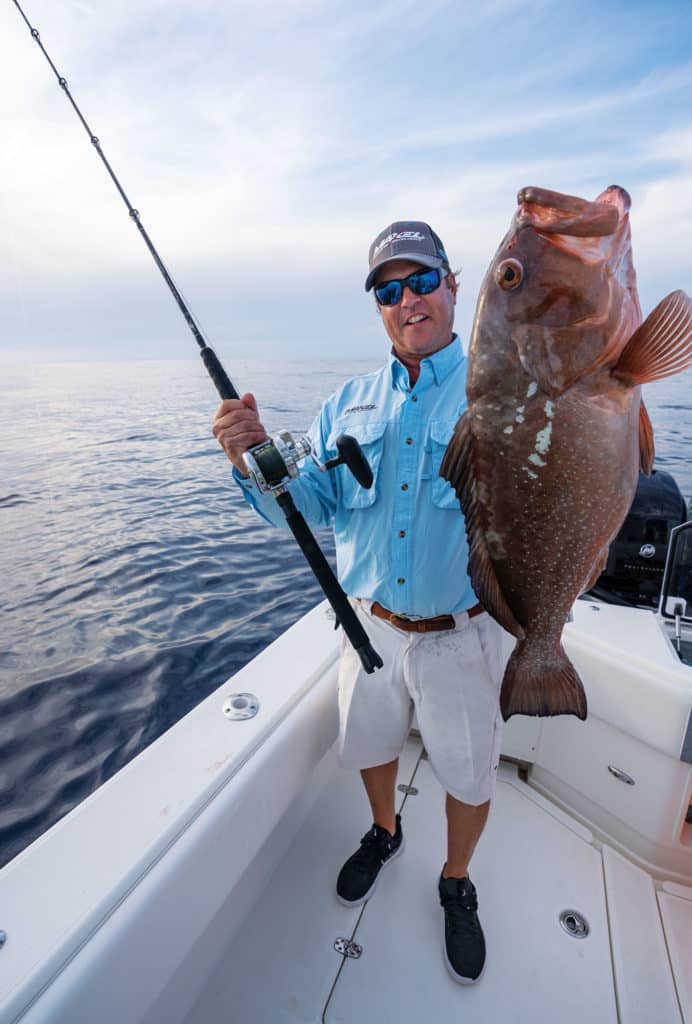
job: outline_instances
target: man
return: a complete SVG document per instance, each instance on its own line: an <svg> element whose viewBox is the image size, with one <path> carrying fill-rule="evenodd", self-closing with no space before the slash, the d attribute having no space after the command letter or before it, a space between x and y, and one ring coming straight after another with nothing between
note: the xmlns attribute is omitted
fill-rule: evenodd
<svg viewBox="0 0 692 1024"><path fill-rule="evenodd" d="M392 345L389 361L380 371L350 380L325 402L309 436L322 463L336 455L335 438L342 433L356 435L376 477L370 490L360 487L345 466L327 475L308 462L289 487L297 507L314 526L334 523L338 576L385 667L368 676L349 642L344 637L339 677L340 754L343 765L360 768L374 823L337 877L337 897L347 905L359 905L371 895L381 870L403 850L402 822L394 810L398 757L409 732L413 707L433 771L447 792L448 848L439 883L440 900L445 912L445 959L453 979L466 984L479 979L485 960L485 941L477 913L476 891L468 876L469 861L483 830L495 784L501 733L499 690L502 675L499 628L478 603L467 574L468 551L463 520L454 491L438 474L443 453L465 404L466 359L453 327L457 285L440 238L423 222L396 222L379 235L370 248L366 291L374 290L378 310ZM284 520L272 497L259 495L243 467L242 452L266 438L252 394L221 403L212 430L235 466L234 475L250 503L265 519L280 524Z"/></svg>

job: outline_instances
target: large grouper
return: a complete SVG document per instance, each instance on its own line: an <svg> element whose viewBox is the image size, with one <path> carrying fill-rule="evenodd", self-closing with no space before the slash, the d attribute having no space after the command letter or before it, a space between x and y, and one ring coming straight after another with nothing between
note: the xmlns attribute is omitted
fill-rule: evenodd
<svg viewBox="0 0 692 1024"><path fill-rule="evenodd" d="M478 300L468 358L467 405L445 454L440 473L455 487L465 519L470 547L469 575L480 602L518 640L505 670L500 699L504 720L515 714L542 716L573 714L585 720L588 706L582 684L560 641L572 603L595 583L605 564L608 548L632 504L640 468L650 474L654 456L653 430L641 397L641 385L679 372L692 364L692 302L682 290L670 293L643 322L632 259L629 219L630 197L624 189L612 185L592 202L540 188L526 187L518 193L518 209L484 279Z"/></svg>

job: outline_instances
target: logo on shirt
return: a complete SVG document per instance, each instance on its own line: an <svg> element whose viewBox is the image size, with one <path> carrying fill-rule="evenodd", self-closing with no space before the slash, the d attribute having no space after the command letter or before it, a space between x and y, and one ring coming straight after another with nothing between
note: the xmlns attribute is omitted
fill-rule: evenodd
<svg viewBox="0 0 692 1024"><path fill-rule="evenodd" d="M368 411L376 409L376 404L365 404L363 405L357 405L346 409L344 414L363 411Z"/></svg>

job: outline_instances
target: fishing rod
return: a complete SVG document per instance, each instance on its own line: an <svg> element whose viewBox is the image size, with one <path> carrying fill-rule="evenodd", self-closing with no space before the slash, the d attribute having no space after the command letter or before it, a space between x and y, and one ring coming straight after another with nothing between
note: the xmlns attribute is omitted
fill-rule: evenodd
<svg viewBox="0 0 692 1024"><path fill-rule="evenodd" d="M356 439L348 435L342 435L335 441L339 456L322 464L313 452L309 439L305 437L294 438L285 432L250 449L243 457L246 466L261 493L271 493L279 505L294 536L345 632L357 653L366 672L371 673L384 664L370 641L303 516L296 506L286 486L299 475L298 463L309 456L321 471L329 471L344 463L362 486L369 488L373 482L372 471ZM29 21L18 0L11 0L14 4L51 68L60 86L75 112L122 199L145 244L174 298L199 347L202 360L221 398L236 399L240 397L215 353L207 343L169 273L141 220L139 211L133 206L105 155L98 137L94 134L70 92L67 81L59 72L42 43L39 32Z"/></svg>

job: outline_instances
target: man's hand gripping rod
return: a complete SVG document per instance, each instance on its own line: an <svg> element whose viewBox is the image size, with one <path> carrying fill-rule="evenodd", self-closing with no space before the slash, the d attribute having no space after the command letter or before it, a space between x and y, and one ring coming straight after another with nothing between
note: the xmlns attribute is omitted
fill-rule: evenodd
<svg viewBox="0 0 692 1024"><path fill-rule="evenodd" d="M252 457L254 452L262 462L262 448L264 452L262 473L269 465L273 481L264 489L271 490L283 512L293 534L366 670L369 674L383 665L382 659L372 647L368 638L302 515L297 509L285 486L277 481L285 471L285 482L298 473L290 471L290 459L286 464L274 442L266 442L247 453ZM18 1L12 0L55 75L60 86L82 124L128 210L129 214L170 290L199 347L204 364L222 399L239 399L237 393L216 355L206 342L141 221L139 212L131 204L103 151L98 137L93 133L72 96L65 78L61 76L41 41L38 30L31 25ZM328 469L342 462L346 462L359 480L363 462L369 474L369 468L356 441L343 435L344 448L339 447L340 457L319 468ZM309 446L307 451L297 456L302 457L309 453Z"/></svg>

